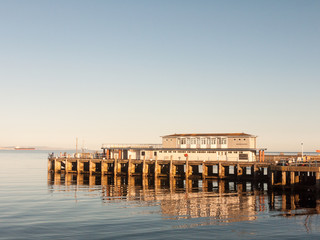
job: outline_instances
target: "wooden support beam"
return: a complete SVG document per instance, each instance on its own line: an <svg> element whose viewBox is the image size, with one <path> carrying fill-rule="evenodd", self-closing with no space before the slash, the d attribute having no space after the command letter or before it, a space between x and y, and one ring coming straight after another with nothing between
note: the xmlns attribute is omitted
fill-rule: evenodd
<svg viewBox="0 0 320 240"><path fill-rule="evenodd" d="M297 173L295 177L295 183L300 183L300 172L297 172Z"/></svg>
<svg viewBox="0 0 320 240"><path fill-rule="evenodd" d="M144 176L148 176L149 174L149 166L146 162L145 157L143 161L142 172ZM157 162L157 158L156 156L155 163L155 177L158 173L156 171L156 166L158 165Z"/></svg>
<svg viewBox="0 0 320 240"><path fill-rule="evenodd" d="M203 162L202 165L202 179L204 180L208 175L208 168L205 164L205 162Z"/></svg>
<svg viewBox="0 0 320 240"><path fill-rule="evenodd" d="M89 161L89 174L92 175L92 171L93 173L92 169L93 171L92 162L90 159ZM90 185L90 184L89 183L89 185Z"/></svg>
<svg viewBox="0 0 320 240"><path fill-rule="evenodd" d="M273 186L274 184L274 177L275 173L272 171L270 171L269 175L270 173L270 185Z"/></svg>
<svg viewBox="0 0 320 240"><path fill-rule="evenodd" d="M290 184L293 185L295 184L295 173L296 172L292 171L290 173Z"/></svg>
<svg viewBox="0 0 320 240"><path fill-rule="evenodd" d="M52 169L52 160L50 159L49 158L47 163L48 171L49 173Z"/></svg>
<svg viewBox="0 0 320 240"><path fill-rule="evenodd" d="M108 170L108 165L106 161L102 159L100 163L101 163L101 175L103 176Z"/></svg>
<svg viewBox="0 0 320 240"><path fill-rule="evenodd" d="M186 157L186 165L185 174L186 182L187 180L190 175L188 174L190 174L189 169L189 158L187 154Z"/></svg>
<svg viewBox="0 0 320 240"><path fill-rule="evenodd" d="M176 175L176 167L173 163L173 157L171 154L170 159L170 178L174 178Z"/></svg>
<svg viewBox="0 0 320 240"><path fill-rule="evenodd" d="M54 162L54 172L60 172L61 170L61 161L59 161L55 159Z"/></svg>
<svg viewBox="0 0 320 240"><path fill-rule="evenodd" d="M221 194L225 193L225 181L223 181L219 180L218 182L218 186L219 194Z"/></svg>
<svg viewBox="0 0 320 240"><path fill-rule="evenodd" d="M66 158L65 165L65 172L67 173L71 171L72 171L72 162L67 159Z"/></svg>
<svg viewBox="0 0 320 240"><path fill-rule="evenodd" d="M281 185L285 186L286 184L286 171L282 171L281 173L282 179Z"/></svg>
<svg viewBox="0 0 320 240"><path fill-rule="evenodd" d="M218 174L219 178L224 178L225 176L225 170L224 166L220 163L218 165Z"/></svg>
<svg viewBox="0 0 320 240"><path fill-rule="evenodd" d="M115 157L114 162L114 175L116 178L118 171L118 162L117 157ZM116 179L115 180L116 182Z"/></svg>
<svg viewBox="0 0 320 240"><path fill-rule="evenodd" d="M135 173L135 164L133 164L131 159L131 155L130 154L128 161L128 176L130 176Z"/></svg>

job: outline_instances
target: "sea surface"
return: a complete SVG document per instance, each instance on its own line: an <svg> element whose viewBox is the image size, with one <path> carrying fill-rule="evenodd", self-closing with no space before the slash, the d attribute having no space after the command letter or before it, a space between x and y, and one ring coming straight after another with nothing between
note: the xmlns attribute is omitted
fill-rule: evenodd
<svg viewBox="0 0 320 240"><path fill-rule="evenodd" d="M302 191L294 190L271 190L267 183L259 182L208 181L194 180L187 182L180 180L171 181L167 179L143 179L138 177L132 178L123 177L119 178L94 176L55 174L47 174L47 151L8 151L2 150L0 154L0 239L140 239L299 239L320 239L320 196L315 190L306 189Z"/></svg>

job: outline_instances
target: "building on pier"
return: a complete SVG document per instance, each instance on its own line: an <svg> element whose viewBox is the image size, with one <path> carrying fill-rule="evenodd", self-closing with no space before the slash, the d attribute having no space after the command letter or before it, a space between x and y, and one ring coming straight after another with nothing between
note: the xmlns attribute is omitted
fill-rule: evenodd
<svg viewBox="0 0 320 240"><path fill-rule="evenodd" d="M127 159L129 158L139 160L143 159L148 160L158 159L165 160L185 160L187 157L189 160L228 161L256 161L256 136L244 133L208 133L204 134L175 134L162 136L162 144L139 144L107 145L105 144L102 146L103 154L107 158Z"/></svg>

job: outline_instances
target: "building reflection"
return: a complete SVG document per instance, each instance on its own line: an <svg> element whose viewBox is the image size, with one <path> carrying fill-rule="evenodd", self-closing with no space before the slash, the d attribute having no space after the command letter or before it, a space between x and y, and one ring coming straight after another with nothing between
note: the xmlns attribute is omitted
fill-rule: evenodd
<svg viewBox="0 0 320 240"><path fill-rule="evenodd" d="M285 216L289 216L319 214L320 210L319 199L319 193L313 189L309 189L305 191L292 189L288 190L275 191L272 189L268 189L268 184L264 182L252 182L248 181L240 182L222 180L174 179L162 178L134 177L121 176L121 177L94 175L54 173L48 173L48 188L52 193L60 191L72 191L91 192L94 196L99 195L104 204L117 201L125 201L132 204L153 205L159 205L163 216L167 218L175 219L188 218L212 218L219 222L254 221L259 213L267 211Z"/></svg>

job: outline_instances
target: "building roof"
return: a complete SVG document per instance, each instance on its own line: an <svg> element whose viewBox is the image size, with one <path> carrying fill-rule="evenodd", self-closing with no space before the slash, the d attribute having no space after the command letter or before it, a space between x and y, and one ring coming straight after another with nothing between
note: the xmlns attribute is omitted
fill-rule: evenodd
<svg viewBox="0 0 320 240"><path fill-rule="evenodd" d="M208 137L213 136L228 136L233 137L231 136L238 137L254 137L253 135L244 133L194 133L192 134L175 134L163 136L161 137L199 137L204 136Z"/></svg>

